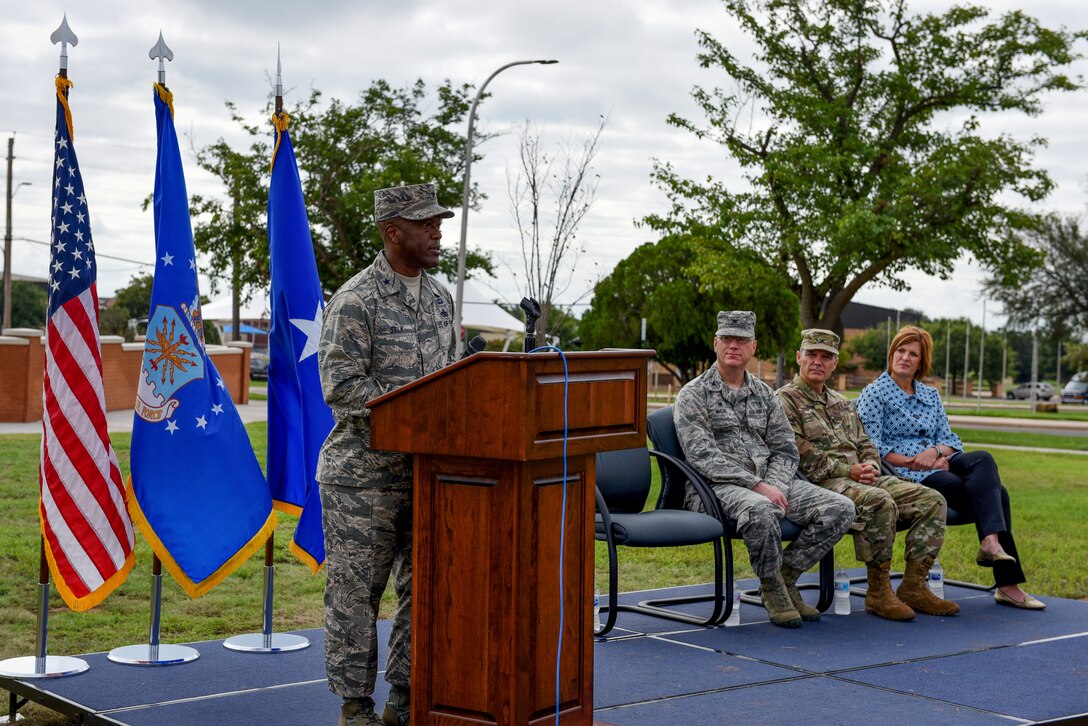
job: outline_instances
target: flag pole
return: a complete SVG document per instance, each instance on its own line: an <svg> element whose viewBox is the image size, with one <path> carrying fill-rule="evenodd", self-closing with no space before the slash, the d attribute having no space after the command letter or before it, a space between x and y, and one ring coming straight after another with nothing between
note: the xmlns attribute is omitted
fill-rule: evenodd
<svg viewBox="0 0 1088 726"><path fill-rule="evenodd" d="M35 655L12 658L0 661L0 676L24 679L37 678L60 677L81 673L89 669L89 665L82 659L66 656L47 656L48 630L48 612L50 592L50 579L43 534L40 546L40 555L38 589L38 608L36 624L36 636ZM71 30L64 13L61 25L50 37L53 44L61 43L60 60L58 74L63 78L67 78L67 45L77 46L78 38Z"/></svg>
<svg viewBox="0 0 1088 726"><path fill-rule="evenodd" d="M18 657L0 661L0 676L21 679L51 678L73 675L87 671L90 667L84 660L75 657L47 655L48 629L48 614L50 591L50 578L43 537L41 541L38 588L38 607L36 627L35 655Z"/></svg>
<svg viewBox="0 0 1088 726"><path fill-rule="evenodd" d="M161 561L157 555L153 555L152 580L152 592L150 606L149 635L147 644L137 644L115 648L108 653L108 659L113 662L130 665L147 666L158 666L175 665L196 660L199 656L199 652L189 646L160 643L162 572ZM173 52L166 46L161 31L157 41L149 52L149 57L153 60L158 59L158 82L165 88L165 69L164 60L173 60Z"/></svg>
<svg viewBox="0 0 1088 726"><path fill-rule="evenodd" d="M274 563L274 530L266 541L264 557L264 587L262 629L262 633L251 633L233 636L224 640L223 646L228 649L241 652L256 653L271 653L288 652L303 649L310 645L309 639L301 635L285 633L273 633L273 613L275 568ZM275 114L279 115L283 110L283 91L281 58L278 44L277 49L277 67L275 83Z"/></svg>

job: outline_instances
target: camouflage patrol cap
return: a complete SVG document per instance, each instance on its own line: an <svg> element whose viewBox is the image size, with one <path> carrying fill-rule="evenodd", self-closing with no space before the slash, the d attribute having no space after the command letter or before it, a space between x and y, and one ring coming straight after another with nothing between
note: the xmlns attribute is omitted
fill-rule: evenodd
<svg viewBox="0 0 1088 726"><path fill-rule="evenodd" d="M449 218L454 216L454 212L439 205L437 201L435 185L427 183L375 190L374 194L376 223L397 217L417 221L438 217Z"/></svg>
<svg viewBox="0 0 1088 726"><path fill-rule="evenodd" d="M716 336L729 336L755 338L754 328L756 319L755 313L750 311L720 311L717 315L717 322L718 326Z"/></svg>
<svg viewBox="0 0 1088 726"><path fill-rule="evenodd" d="M810 350L823 350L838 356L839 350L840 337L832 331L824 329L807 329L802 331L801 351Z"/></svg>

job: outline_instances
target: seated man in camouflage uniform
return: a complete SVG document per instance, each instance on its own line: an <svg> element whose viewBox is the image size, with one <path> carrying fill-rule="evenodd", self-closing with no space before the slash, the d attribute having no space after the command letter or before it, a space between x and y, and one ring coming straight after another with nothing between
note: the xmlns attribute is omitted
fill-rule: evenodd
<svg viewBox="0 0 1088 726"><path fill-rule="evenodd" d="M811 329L803 331L801 348L796 355L800 373L777 393L795 435L800 455L800 469L813 483L851 498L858 509L853 531L856 558L867 565L868 587L865 603L866 611L889 620L912 620L916 611L934 615L952 615L959 611L958 604L935 597L927 586L928 571L943 542L946 516L946 501L936 490L897 477L880 475L879 451L866 433L851 402L825 385L838 363L839 336L829 330ZM890 588L889 569L897 524L909 526L905 539L906 572L897 593Z"/></svg>
<svg viewBox="0 0 1088 726"><path fill-rule="evenodd" d="M410 454L371 450L368 401L448 365L454 358L453 302L449 291L423 271L439 264L442 219L454 213L438 205L433 184L422 184L375 191L375 219L385 247L370 266L347 281L330 300L324 312L318 356L324 398L331 408L335 423L321 451L317 473L321 497L327 568L325 596L326 636L326 668L330 690L343 697L340 726L401 726L409 723L413 468ZM391 575L397 597L385 677L392 687L381 721L376 714L372 698L377 670L376 622L381 598Z"/></svg>
<svg viewBox="0 0 1088 726"><path fill-rule="evenodd" d="M820 612L804 602L795 584L799 576L822 558L849 528L856 512L853 503L845 497L795 478L798 455L791 429L770 388L745 370L756 350L754 313L745 311L718 313L718 326L714 343L717 363L682 388L676 400L674 417L677 433L688 462L709 481L725 515L734 521L747 547L752 566L760 581L763 601L773 624L796 629L803 620L819 620ZM786 517L802 527L802 534L783 551L779 520ZM700 500L689 487L685 503L689 509L701 510Z"/></svg>

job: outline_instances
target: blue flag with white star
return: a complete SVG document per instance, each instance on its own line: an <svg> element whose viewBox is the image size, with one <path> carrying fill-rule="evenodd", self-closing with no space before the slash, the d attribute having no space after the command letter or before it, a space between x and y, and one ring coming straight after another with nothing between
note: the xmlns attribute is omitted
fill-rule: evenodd
<svg viewBox="0 0 1088 726"><path fill-rule="evenodd" d="M163 86L155 85L158 149L153 200L156 249L156 262L144 352L138 386L131 445L131 482L130 513L158 558L191 597L199 597L213 588L265 543L275 527L276 518L265 479L227 387L207 352L203 335L195 254L186 188L173 118L172 96Z"/></svg>
<svg viewBox="0 0 1088 726"><path fill-rule="evenodd" d="M301 516L291 543L291 551L316 573L325 558L319 491L315 478L319 451L333 424L332 413L322 397L317 354L324 300L318 274L296 160L287 127L289 117L281 112L274 117L278 137L273 157L268 207L268 228L271 278L271 328L269 337L268 436L267 467L269 488L277 509Z"/></svg>

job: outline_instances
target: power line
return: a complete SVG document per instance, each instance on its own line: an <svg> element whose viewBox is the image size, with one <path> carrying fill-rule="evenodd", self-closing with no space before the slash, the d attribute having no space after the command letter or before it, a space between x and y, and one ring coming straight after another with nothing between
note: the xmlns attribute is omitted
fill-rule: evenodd
<svg viewBox="0 0 1088 726"><path fill-rule="evenodd" d="M95 251L96 258L103 258L135 264L141 266L154 266L154 263L137 260L102 253ZM14 237L13 240L18 241L22 241L40 245L47 247L51 246L50 242L21 237Z"/></svg>

